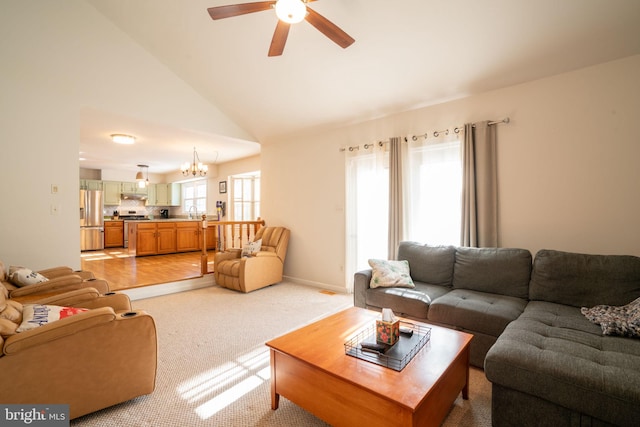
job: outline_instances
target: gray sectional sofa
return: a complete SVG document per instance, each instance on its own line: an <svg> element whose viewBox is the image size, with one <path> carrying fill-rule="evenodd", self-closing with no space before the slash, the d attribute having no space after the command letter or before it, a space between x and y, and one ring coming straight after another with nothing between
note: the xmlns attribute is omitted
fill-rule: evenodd
<svg viewBox="0 0 640 427"><path fill-rule="evenodd" d="M604 305L620 307L640 298L640 257L618 255L590 255L548 250L540 250L533 259L528 250L505 248L474 248L423 245L415 242L401 242L396 259L408 261L415 288L397 287L370 287L372 270L356 272L354 286L354 305L372 309L391 308L399 316L441 325L473 333L470 364L485 369L486 376L492 383L492 422L494 426L579 426L640 425L640 339L603 334L603 328L587 319L580 308Z"/></svg>

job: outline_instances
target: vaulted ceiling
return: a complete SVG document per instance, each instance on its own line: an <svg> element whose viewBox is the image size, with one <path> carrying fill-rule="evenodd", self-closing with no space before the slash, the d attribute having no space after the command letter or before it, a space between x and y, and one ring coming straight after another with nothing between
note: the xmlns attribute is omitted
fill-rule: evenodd
<svg viewBox="0 0 640 427"><path fill-rule="evenodd" d="M245 2L230 0L87 0L101 13L261 143L267 143L305 130L341 126L516 84L640 53L640 2L633 0L447 0L320 0L310 3L310 7L340 27L357 41L343 50L305 21L293 25L282 56L267 57L277 18L272 10L214 21L207 12L208 7Z"/></svg>

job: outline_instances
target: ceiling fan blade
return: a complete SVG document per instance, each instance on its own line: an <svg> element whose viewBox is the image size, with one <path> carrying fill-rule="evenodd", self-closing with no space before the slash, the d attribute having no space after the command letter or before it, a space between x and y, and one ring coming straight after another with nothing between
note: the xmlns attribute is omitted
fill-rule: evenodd
<svg viewBox="0 0 640 427"><path fill-rule="evenodd" d="M268 55L269 57L282 55L288 35L290 27L288 23L278 20L278 21L271 43Z"/></svg>
<svg viewBox="0 0 640 427"><path fill-rule="evenodd" d="M262 1L260 2L256 2L240 4L221 6L208 8L207 10L213 20L237 16L257 12L271 9L276 2L277 1Z"/></svg>
<svg viewBox="0 0 640 427"><path fill-rule="evenodd" d="M318 13L307 7L308 14L305 18L308 22L330 39L343 48L346 48L356 41L345 32L330 21Z"/></svg>

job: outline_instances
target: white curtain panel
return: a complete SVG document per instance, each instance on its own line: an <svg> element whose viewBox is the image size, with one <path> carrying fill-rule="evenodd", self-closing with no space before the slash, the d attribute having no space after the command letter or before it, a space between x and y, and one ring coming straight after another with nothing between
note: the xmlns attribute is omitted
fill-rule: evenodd
<svg viewBox="0 0 640 427"><path fill-rule="evenodd" d="M354 273L369 268L368 259L374 258L383 259L387 257L388 248L387 244L388 234L387 228L389 211L389 156L387 144L372 143L347 149L345 158L346 166L346 262L345 269L347 288L352 290Z"/></svg>

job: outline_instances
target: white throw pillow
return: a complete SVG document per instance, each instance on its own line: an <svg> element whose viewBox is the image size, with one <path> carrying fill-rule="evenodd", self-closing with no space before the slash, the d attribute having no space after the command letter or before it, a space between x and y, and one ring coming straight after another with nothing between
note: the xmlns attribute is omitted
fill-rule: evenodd
<svg viewBox="0 0 640 427"><path fill-rule="evenodd" d="M242 251L242 255L243 257L247 257L252 255L260 251L261 249L261 243L262 243L261 239L258 240L253 242L249 242L243 247Z"/></svg>
<svg viewBox="0 0 640 427"><path fill-rule="evenodd" d="M33 329L50 323L89 310L85 308L65 307L52 305L32 304L25 304L23 307L23 320L15 332L21 332Z"/></svg>
<svg viewBox="0 0 640 427"><path fill-rule="evenodd" d="M372 269L372 278L370 284L370 288L385 287L401 287L416 288L410 275L409 263L405 260L398 261L390 260L386 260L370 259L368 262Z"/></svg>
<svg viewBox="0 0 640 427"><path fill-rule="evenodd" d="M11 266L9 274L9 281L15 285L19 287L35 284L48 281L49 279L39 273L27 268Z"/></svg>

